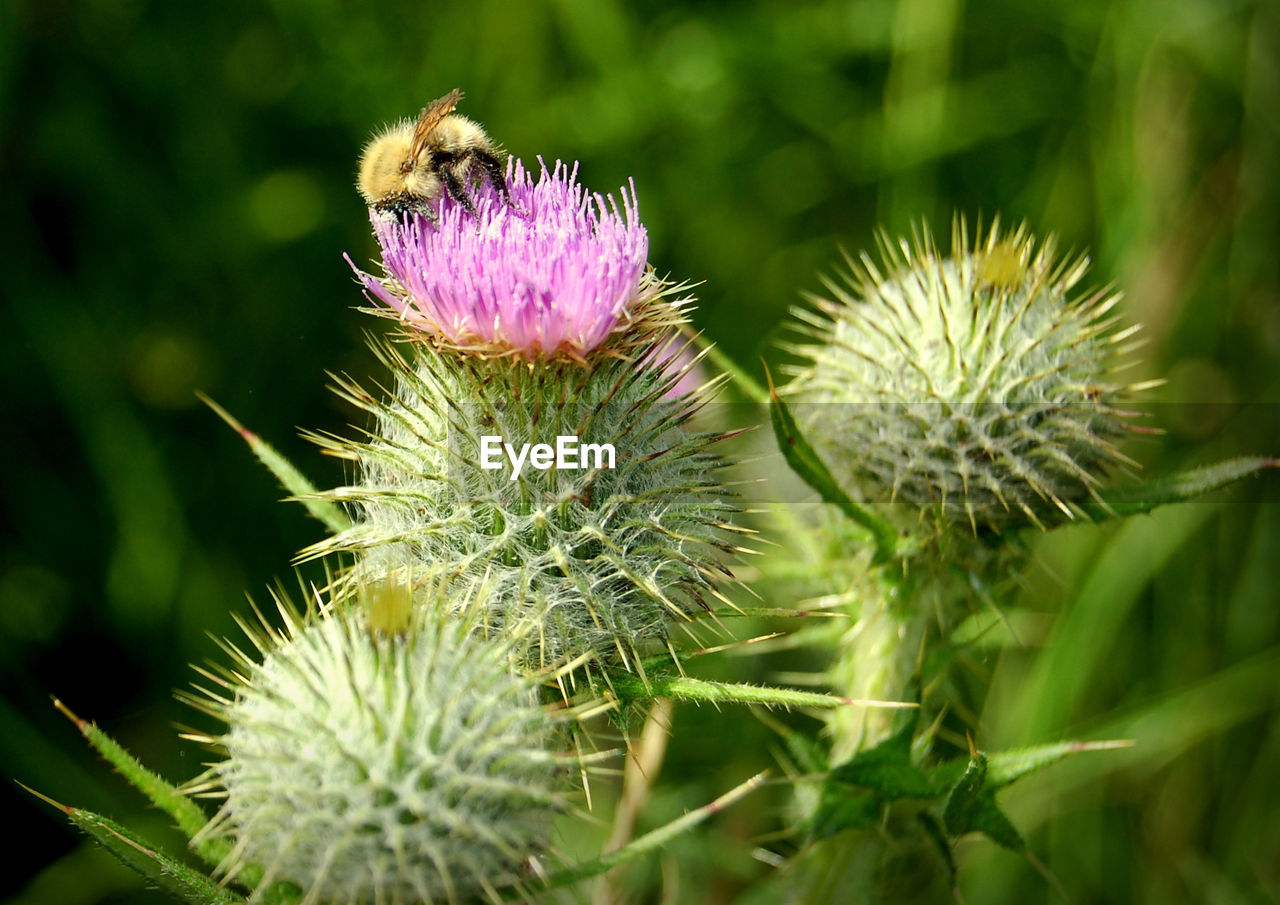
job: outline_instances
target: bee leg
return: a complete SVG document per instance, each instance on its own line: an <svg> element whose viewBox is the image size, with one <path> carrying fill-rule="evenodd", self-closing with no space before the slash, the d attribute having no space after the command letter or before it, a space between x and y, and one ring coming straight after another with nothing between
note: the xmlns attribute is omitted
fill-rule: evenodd
<svg viewBox="0 0 1280 905"><path fill-rule="evenodd" d="M506 167L496 156L485 151L473 151L473 157L480 165L484 174L506 202L510 204L510 198L505 176Z"/></svg>
<svg viewBox="0 0 1280 905"><path fill-rule="evenodd" d="M448 194L470 214L473 219L478 219L477 211L472 200L467 192L467 187L460 173L465 171L467 162L465 157L461 158L453 154L438 154L435 159L437 170Z"/></svg>
<svg viewBox="0 0 1280 905"><path fill-rule="evenodd" d="M438 220L436 213L429 205L418 199L406 197L399 197L373 205L370 209L379 220L390 221L400 224L407 224L413 215L421 216L430 223L434 225Z"/></svg>

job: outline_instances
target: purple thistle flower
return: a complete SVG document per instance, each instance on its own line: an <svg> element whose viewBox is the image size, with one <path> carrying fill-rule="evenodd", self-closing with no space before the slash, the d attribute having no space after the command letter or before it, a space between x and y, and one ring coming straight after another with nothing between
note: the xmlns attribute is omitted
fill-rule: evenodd
<svg viewBox="0 0 1280 905"><path fill-rule="evenodd" d="M558 161L551 172L540 159L541 171L536 183L518 160L507 167L508 202L486 182L472 190L476 218L447 195L440 200L436 223L419 214L401 218L371 214L386 276L380 278L355 270L371 297L396 313L402 323L462 350L486 354L514 354L531 360L564 357L579 360L630 323L637 304L663 294L663 284L646 272L648 236L639 220L633 184L621 192L622 202L587 191L576 182L577 170Z"/></svg>

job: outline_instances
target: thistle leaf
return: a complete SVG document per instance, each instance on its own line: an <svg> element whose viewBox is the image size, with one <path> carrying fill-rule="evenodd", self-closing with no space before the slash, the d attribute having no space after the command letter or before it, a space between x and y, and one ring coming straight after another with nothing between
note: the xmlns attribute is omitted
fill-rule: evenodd
<svg viewBox="0 0 1280 905"><path fill-rule="evenodd" d="M80 718L56 697L53 704L63 715L73 722L93 748L154 805L173 819L179 830L189 838L194 837L208 822L208 816L197 804L157 774L145 767L130 753L93 723ZM210 864L217 864L230 850L230 843L225 840L215 839L197 845L194 850Z"/></svg>
<svg viewBox="0 0 1280 905"><path fill-rule="evenodd" d="M873 790L882 800L888 801L900 798L934 798L947 790L951 783L941 783L911 763L911 743L918 717L918 710L903 715L894 733L875 746L858 752L848 760L832 769L828 782L859 786Z"/></svg>
<svg viewBox="0 0 1280 905"><path fill-rule="evenodd" d="M816 739L798 731L766 715L762 712L757 712L757 717L769 728L781 737L788 754L796 767L803 773L809 774L826 773L830 767L825 747Z"/></svg>
<svg viewBox="0 0 1280 905"><path fill-rule="evenodd" d="M905 798L928 799L942 794L948 786L938 783L911 763L911 739L915 728L917 711L913 711L908 718L903 719L896 732L874 747L858 752L849 760L833 769L824 783L817 809L810 822L810 832L816 838L825 838L846 829L872 827L878 823L884 806L889 802Z"/></svg>
<svg viewBox="0 0 1280 905"><path fill-rule="evenodd" d="M987 773L987 787L993 790L1001 789L1020 778L1057 762L1072 754L1090 751L1113 750L1133 746L1132 740L1117 739L1113 740L1084 741L1076 740L1008 750L990 755Z"/></svg>
<svg viewBox="0 0 1280 905"><path fill-rule="evenodd" d="M877 548L876 560L882 562L892 558L897 546L897 533L890 523L875 513L851 499L841 488L827 467L803 435L789 409L770 381L770 417L778 445L786 461L795 473L820 495L824 501L835 505L850 518L872 534Z"/></svg>
<svg viewBox="0 0 1280 905"><path fill-rule="evenodd" d="M218 403L201 393L197 393L198 397L246 441L254 454L272 473L286 490L290 493L293 500L301 503L311 515L320 521L333 533L338 533L350 527L350 520L337 504L319 497L319 492L303 474L282 455L255 433L245 427Z"/></svg>
<svg viewBox="0 0 1280 905"><path fill-rule="evenodd" d="M963 774L948 796L943 815L943 819L947 832L954 836L960 835L970 827L974 809L980 795L984 790L988 769L988 760L985 754L974 751Z"/></svg>
<svg viewBox="0 0 1280 905"><path fill-rule="evenodd" d="M917 704L904 702L856 700L823 693L768 686L717 682L675 675L650 675L643 679L635 674L618 672L610 675L609 684L624 704L652 697L669 697L679 700L714 703L737 703L789 708L806 707L827 709L844 706L859 706L889 708L915 708Z"/></svg>
<svg viewBox="0 0 1280 905"><path fill-rule="evenodd" d="M1136 486L1107 490L1100 493L1101 500L1082 504L1087 515L1096 521L1103 521L1109 518L1148 513L1165 504L1189 501L1266 470L1280 466L1280 459L1272 457L1251 457L1228 460L1152 480Z"/></svg>
<svg viewBox="0 0 1280 905"><path fill-rule="evenodd" d="M116 822L92 812L64 805L23 785L26 790L64 813L72 824L99 844L126 865L139 873L151 883L177 900L192 905L243 905L246 900L230 890L220 886L208 877L190 868L149 844Z"/></svg>
<svg viewBox="0 0 1280 905"><path fill-rule="evenodd" d="M906 798L928 799L942 794L946 787L940 788L928 774L906 761L878 755L878 748L861 753L832 771L829 781L871 789L883 802Z"/></svg>
<svg viewBox="0 0 1280 905"><path fill-rule="evenodd" d="M825 839L847 829L867 829L879 824L884 802L867 789L849 787L828 782L823 786L818 807L810 822L810 834L815 839Z"/></svg>
<svg viewBox="0 0 1280 905"><path fill-rule="evenodd" d="M957 867L951 843L946 834L943 827L934 814L927 811L921 811L917 816L926 836L935 846L947 869L953 891L955 890Z"/></svg>
<svg viewBox="0 0 1280 905"><path fill-rule="evenodd" d="M976 798L968 810L966 826L955 834L972 831L982 833L1004 848L1019 853L1026 851L1026 845L1020 833L996 803L993 794L986 792Z"/></svg>

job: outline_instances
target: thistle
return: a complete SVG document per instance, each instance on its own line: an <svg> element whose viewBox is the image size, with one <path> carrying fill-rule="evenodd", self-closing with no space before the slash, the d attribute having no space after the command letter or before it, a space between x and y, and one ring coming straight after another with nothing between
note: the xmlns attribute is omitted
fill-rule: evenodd
<svg viewBox="0 0 1280 905"><path fill-rule="evenodd" d="M935 513L943 523L995 529L1026 522L1043 526L1078 516L1082 500L1095 498L1106 469L1125 460L1114 444L1124 431L1127 413L1118 406L1134 389L1115 382L1118 352L1137 328L1119 329L1113 312L1120 295L1105 291L1071 295L1087 270L1087 258L1057 261L1052 239L1039 244L1024 228L1003 234L997 225L972 249L962 221L953 230L951 256L942 257L927 232L914 244L883 242L884 272L866 256L839 283L828 281L832 300L817 300L818 314L804 314L815 342L797 350L810 361L790 385L790 397L798 403L798 419L812 434L815 447L847 494L868 502L896 502Z"/></svg>
<svg viewBox="0 0 1280 905"><path fill-rule="evenodd" d="M573 659L636 668L644 651L668 644L673 625L688 627L720 594L717 583L730 576L721 561L734 552L731 502L715 475L721 461L711 449L718 435L691 431L684 426L706 395L670 393L690 366L668 362L680 341L671 334L686 303L644 267L648 241L631 195L621 204L585 194L568 168L543 169L537 184L515 164L507 204L496 191L476 190L476 219L446 196L436 224L421 217L376 220L386 277L361 276L373 299L405 327L402 342L374 344L396 382L385 399L343 379L338 391L374 418L365 440L317 438L332 452L357 463L356 481L326 494L355 512L355 525L311 549L313 555L341 552L357 556L353 579L362 584L396 573L413 583L438 571L488 583L486 621L495 632L535 626L527 664L534 668ZM536 452L539 444L556 453L554 468ZM560 452L570 445L576 458L566 463Z"/></svg>
<svg viewBox="0 0 1280 905"><path fill-rule="evenodd" d="M558 162L550 172L544 165L536 182L519 161L509 164L505 194L486 184L476 189L470 208L447 196L441 199L437 221L416 214L398 218L370 212L381 251L384 278L356 272L373 299L383 307L372 310L398 318L414 335L465 353L539 360L562 358L582 362L591 351L628 333L644 342L654 325L644 321L678 323L681 304L656 304L672 291L647 268L648 235L640 221L633 186L621 192L621 205L611 197L588 193L577 181L577 165L570 169Z"/></svg>
<svg viewBox="0 0 1280 905"><path fill-rule="evenodd" d="M796 901L937 902L954 881L953 841L976 831L1017 852L1026 844L996 803L995 792L1023 773L989 763L1020 763L1026 772L1071 752L1113 745L1109 742L987 756L970 742L968 754L941 761L933 749L947 711L974 712L978 706L948 676L948 666L964 649L951 635L966 616L1000 606L1027 557L1007 531L1026 524L1050 528L1082 514L1099 519L1117 514L1102 486L1107 469L1126 460L1115 446L1130 416L1119 403L1142 386L1116 383L1117 357L1136 328L1120 329L1112 312L1120 296L1106 291L1072 295L1088 267L1085 258L1057 261L1052 241L1039 243L1023 228L1003 234L997 224L972 248L962 221L956 221L950 256L942 257L926 232L912 244L883 242L883 270L865 256L813 313L802 312L812 343L793 349L809 360L784 392L789 403L775 400L774 420L781 447L800 475L869 534L875 549L865 551L863 574L826 592L847 605L855 622L826 636L833 657L824 677L841 695L919 699L922 710L904 721L879 713L833 712L828 719L829 751L811 771L829 767L831 776L804 803L812 843L791 879ZM838 542L835 557L854 555Z"/></svg>
<svg viewBox="0 0 1280 905"><path fill-rule="evenodd" d="M284 606L285 632L251 631L261 662L240 653L227 693L212 696L212 711L228 724L226 733L216 740L227 756L212 769L211 783L226 795L217 816L196 839L227 837L235 844L219 869L233 879L254 867L259 894L279 880L301 888L304 903L456 902L518 884L525 875L526 861L548 851L552 818L563 809L560 758L553 749L556 722L531 681L511 672L508 641L488 640L440 606L396 607L395 630L387 631L388 588L362 598L366 606L337 608L326 618L300 616Z"/></svg>

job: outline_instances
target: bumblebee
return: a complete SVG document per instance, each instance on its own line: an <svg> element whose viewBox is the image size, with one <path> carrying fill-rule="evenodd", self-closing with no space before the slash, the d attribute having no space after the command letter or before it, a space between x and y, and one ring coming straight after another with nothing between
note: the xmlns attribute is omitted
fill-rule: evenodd
<svg viewBox="0 0 1280 905"><path fill-rule="evenodd" d="M416 120L404 119L376 135L366 146L360 158L357 187L369 207L376 211L400 216L413 211L433 220L438 218L433 203L446 193L474 217L477 213L470 192L477 180L488 180L506 199L505 154L477 122L453 112L463 96L457 88L425 106Z"/></svg>

